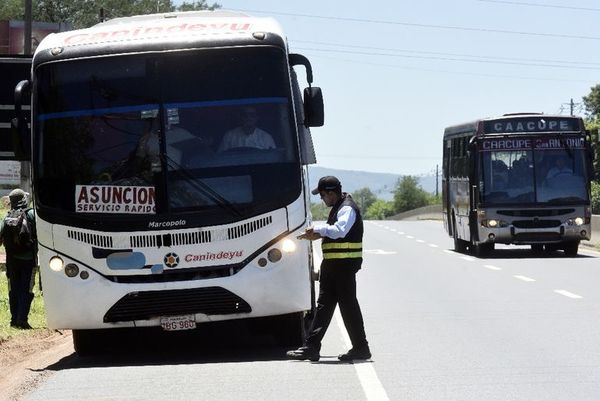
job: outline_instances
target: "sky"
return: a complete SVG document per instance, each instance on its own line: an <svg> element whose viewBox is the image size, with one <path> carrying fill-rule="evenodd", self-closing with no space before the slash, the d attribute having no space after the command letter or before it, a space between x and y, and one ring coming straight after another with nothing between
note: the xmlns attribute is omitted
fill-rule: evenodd
<svg viewBox="0 0 600 401"><path fill-rule="evenodd" d="M309 57L313 68L315 86L322 87L325 106L325 125L312 131L319 167L410 175L435 175L436 166L441 166L442 137L444 128L451 125L514 112L542 112L546 114L571 114L571 98L575 115L584 115L582 99L600 79L600 0L428 0L344 1L220 0L223 9L243 11L254 16L270 16L279 21L287 35L291 51Z"/></svg>

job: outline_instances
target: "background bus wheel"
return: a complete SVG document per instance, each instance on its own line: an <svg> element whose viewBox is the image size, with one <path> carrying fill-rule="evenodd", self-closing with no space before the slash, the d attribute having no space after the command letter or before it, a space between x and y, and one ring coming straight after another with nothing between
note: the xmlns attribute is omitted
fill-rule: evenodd
<svg viewBox="0 0 600 401"><path fill-rule="evenodd" d="M495 247L495 243L479 243L481 244L473 245L474 250L474 254L478 257L484 257L489 256L492 251L493 251Z"/></svg>
<svg viewBox="0 0 600 401"><path fill-rule="evenodd" d="M456 227L456 223L453 217L453 230L454 250L457 252L461 253L465 253L467 249L468 243L468 242L458 238Z"/></svg>
<svg viewBox="0 0 600 401"><path fill-rule="evenodd" d="M544 249L544 245L542 244L531 244L531 249L534 254L539 254L543 253Z"/></svg>
<svg viewBox="0 0 600 401"><path fill-rule="evenodd" d="M563 244L563 249L566 256L573 257L577 256L579 244L579 241L573 241L571 242L567 242Z"/></svg>

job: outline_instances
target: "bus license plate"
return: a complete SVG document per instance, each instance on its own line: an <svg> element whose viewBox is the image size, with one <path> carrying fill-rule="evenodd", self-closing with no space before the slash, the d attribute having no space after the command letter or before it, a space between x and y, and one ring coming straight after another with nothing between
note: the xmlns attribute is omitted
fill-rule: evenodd
<svg viewBox="0 0 600 401"><path fill-rule="evenodd" d="M183 316L178 316L162 317L160 320L161 326L163 330L168 331L188 330L196 328L196 324L195 320L194 315L181 315Z"/></svg>

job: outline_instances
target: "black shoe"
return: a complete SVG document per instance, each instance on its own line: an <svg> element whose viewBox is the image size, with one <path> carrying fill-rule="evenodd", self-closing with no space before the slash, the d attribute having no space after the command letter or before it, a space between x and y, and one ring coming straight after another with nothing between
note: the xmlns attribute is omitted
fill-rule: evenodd
<svg viewBox="0 0 600 401"><path fill-rule="evenodd" d="M319 350L311 347L303 346L296 350L288 351L286 354L289 359L300 360L309 360L315 362L320 359L320 355Z"/></svg>
<svg viewBox="0 0 600 401"><path fill-rule="evenodd" d="M370 350L368 346L364 347L350 349L347 353L339 355L338 358L341 361L365 360L371 358L371 354Z"/></svg>
<svg viewBox="0 0 600 401"><path fill-rule="evenodd" d="M24 322L18 322L16 323L16 327L22 329L26 330L33 329L33 327L26 321Z"/></svg>

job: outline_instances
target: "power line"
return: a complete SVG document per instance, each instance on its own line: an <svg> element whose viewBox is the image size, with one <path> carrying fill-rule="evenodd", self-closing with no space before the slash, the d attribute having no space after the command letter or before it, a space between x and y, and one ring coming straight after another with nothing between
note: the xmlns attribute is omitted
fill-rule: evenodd
<svg viewBox="0 0 600 401"><path fill-rule="evenodd" d="M541 7L548 8L567 9L571 10L592 11L598 12L600 9L598 8L594 8L580 7L559 5L543 4L523 2L510 1L498 0L477 0L481 2L496 3L523 6Z"/></svg>
<svg viewBox="0 0 600 401"><path fill-rule="evenodd" d="M512 65L536 67L572 69L595 70L599 70L600 66L592 67L559 65L536 63L525 63L505 61L495 60L497 61L489 60L464 59L449 57L427 56L406 55L398 54L381 53L346 50L318 49L319 48L308 48L298 47L299 50L303 50L332 53L331 52L346 54L373 56L398 57L413 59L431 60L464 62L473 63L496 64Z"/></svg>
<svg viewBox="0 0 600 401"><path fill-rule="evenodd" d="M538 32L515 31L498 29L480 28L447 25L412 23L400 21L396 21L369 19L352 18L304 14L279 12L258 10L240 9L235 11L273 15L297 17L304 18L321 19L348 22L403 26L422 28L456 30L472 32L498 33L503 34L533 36L562 38L567 39L600 40L600 37L594 36L561 34Z"/></svg>
<svg viewBox="0 0 600 401"><path fill-rule="evenodd" d="M355 64L368 65L379 67L384 67L415 71L424 72L442 73L458 75L473 76L497 79L497 78L508 79L514 79L532 81L559 82L572 82L589 83L589 80L566 79L558 78L544 78L529 76L516 76L512 75L490 74L470 72L460 71L454 71L438 69L417 67L405 66L393 64L373 63L374 62L352 60L346 59L341 59L337 57L330 57L319 54L314 54L306 53L313 58L317 58L333 60L333 61L346 64L351 63Z"/></svg>
<svg viewBox="0 0 600 401"><path fill-rule="evenodd" d="M506 57L478 55L459 53L451 53L415 50L409 49L387 48L369 46L351 45L341 43L337 43L313 41L290 39L290 43L303 43L317 45L336 47L340 47L352 49L367 49L371 50L395 52L406 53L423 54L443 56L460 57L465 57L469 58L508 61L518 61L528 63L545 63L582 65L587 65L600 66L599 62L577 61L542 59L514 58Z"/></svg>

